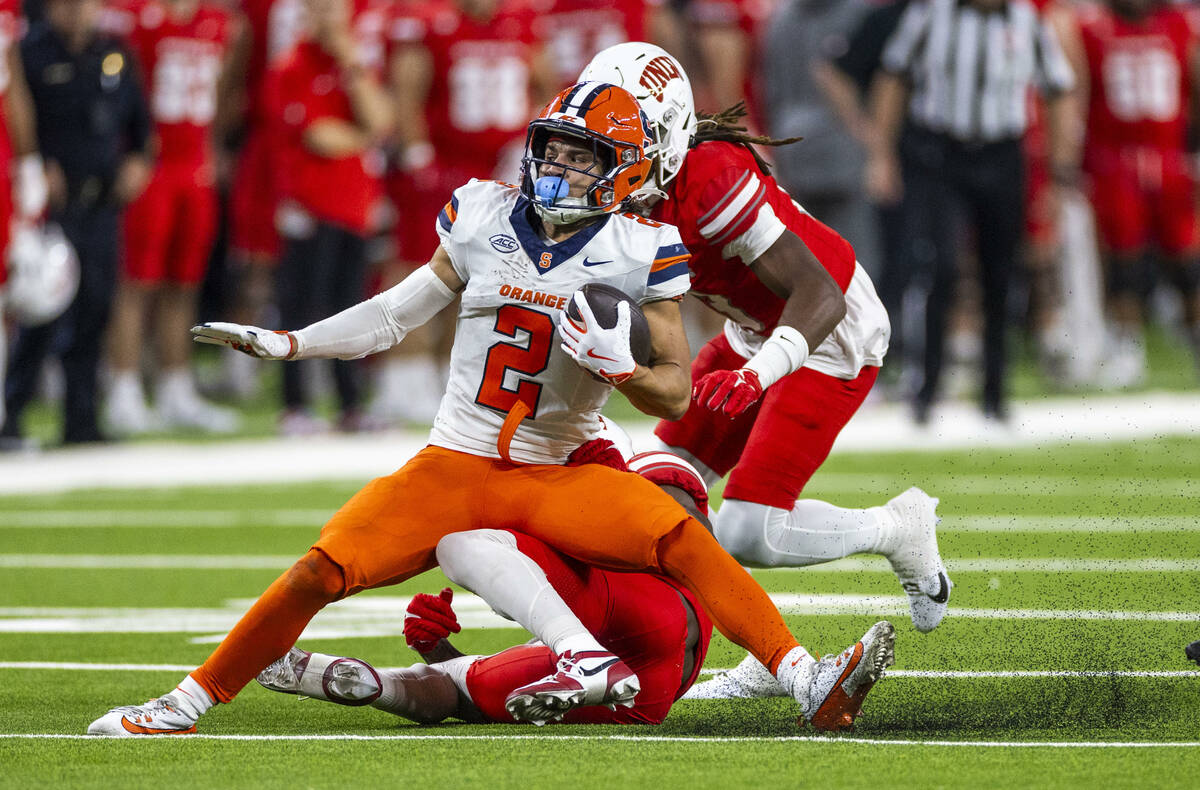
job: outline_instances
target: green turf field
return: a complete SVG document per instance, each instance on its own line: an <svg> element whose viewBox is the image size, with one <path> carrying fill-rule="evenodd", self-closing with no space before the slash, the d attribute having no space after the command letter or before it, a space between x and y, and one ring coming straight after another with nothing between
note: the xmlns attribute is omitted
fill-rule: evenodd
<svg viewBox="0 0 1200 790"><path fill-rule="evenodd" d="M865 787L1195 787L1200 776L1200 677L1183 657L1183 645L1200 637L1200 445L1192 438L1133 443L933 454L843 455L828 462L806 493L849 506L877 504L914 483L942 498L941 546L955 584L949 619L933 634L920 635L909 624L903 597L885 562L856 558L815 570L758 572L757 577L783 603L789 622L808 647L821 652L844 648L882 614L898 625L896 671L874 689L853 736L819 737L794 725L794 706L787 700L684 702L659 728L415 726L370 709L347 709L250 688L200 721L204 738L116 741L75 738L105 709L163 694L208 653L231 621L311 540L321 522L357 488L353 483L93 492L0 499L0 786L310 787L359 786L466 787L782 786ZM394 589L365 593L364 614L328 621L340 638L304 640L309 649L360 656L385 666L412 663L385 598L439 589L443 580L432 573ZM468 653L496 650L527 638L519 629L467 630L454 641ZM717 636L707 666L728 668L741 658L740 651Z"/></svg>

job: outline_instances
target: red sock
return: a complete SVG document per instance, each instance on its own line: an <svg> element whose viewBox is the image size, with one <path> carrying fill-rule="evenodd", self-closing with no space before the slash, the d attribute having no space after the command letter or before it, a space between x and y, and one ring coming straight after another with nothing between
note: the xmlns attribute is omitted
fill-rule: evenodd
<svg viewBox="0 0 1200 790"><path fill-rule="evenodd" d="M235 626L205 662L191 675L216 702L228 702L266 667L286 653L295 643L306 626L320 609L340 596L345 584L341 570L322 553L314 549L276 580L270 586Z"/></svg>
<svg viewBox="0 0 1200 790"><path fill-rule="evenodd" d="M778 610L763 589L735 559L726 552L700 523L690 518L660 541L657 550L659 566L665 573L683 584L694 593L719 631L728 638L746 649L774 673L784 655L799 644L789 631Z"/></svg>

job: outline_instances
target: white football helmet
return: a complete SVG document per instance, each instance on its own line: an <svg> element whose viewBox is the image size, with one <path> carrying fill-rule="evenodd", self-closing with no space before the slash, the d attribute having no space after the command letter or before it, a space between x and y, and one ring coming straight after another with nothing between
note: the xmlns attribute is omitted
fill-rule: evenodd
<svg viewBox="0 0 1200 790"><path fill-rule="evenodd" d="M45 324L60 316L74 298L79 285L80 265L75 250L56 223L48 222L40 226L19 222L14 225L8 249L8 279L3 293L6 312L22 325L29 327Z"/></svg>
<svg viewBox="0 0 1200 790"><path fill-rule="evenodd" d="M591 81L615 84L633 93L650 121L654 142L651 155L655 163L652 173L653 185L661 188L673 179L682 166L697 124L694 101L689 79L679 62L665 50L655 45L643 42L629 42L608 47L594 56L578 78L582 82Z"/></svg>

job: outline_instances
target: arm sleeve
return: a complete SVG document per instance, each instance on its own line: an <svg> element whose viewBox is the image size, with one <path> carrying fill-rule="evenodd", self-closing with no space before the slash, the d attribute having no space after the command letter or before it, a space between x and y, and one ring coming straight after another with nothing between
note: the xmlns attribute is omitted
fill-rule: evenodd
<svg viewBox="0 0 1200 790"><path fill-rule="evenodd" d="M296 342L296 351L292 359L318 358L356 359L384 350L400 342L412 329L425 323L454 299L455 293L427 266L423 266L396 286L354 306L292 334Z"/></svg>

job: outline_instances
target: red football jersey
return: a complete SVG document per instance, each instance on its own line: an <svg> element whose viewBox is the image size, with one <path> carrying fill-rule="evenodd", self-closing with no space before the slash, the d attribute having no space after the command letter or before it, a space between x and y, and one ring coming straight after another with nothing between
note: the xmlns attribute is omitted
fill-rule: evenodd
<svg viewBox="0 0 1200 790"><path fill-rule="evenodd" d="M851 245L835 232L802 210L772 177L761 172L753 156L744 146L721 142L707 142L690 150L676 178L668 186L669 199L657 204L653 218L676 226L692 256L689 266L692 272L691 292L716 311L761 334L768 334L776 325L785 301L760 282L749 266L753 259L746 259L778 237L778 222L794 233L805 243L845 293L855 272L856 259Z"/></svg>
<svg viewBox="0 0 1200 790"><path fill-rule="evenodd" d="M491 177L501 150L513 140L523 139L528 122L539 108L534 107L531 94L531 75L535 44L532 12L520 4L512 6L503 5L489 21L482 22L453 7L445 8L432 19L424 43L432 59L432 83L426 105L426 117L437 159L441 163L466 169L483 178Z"/></svg>
<svg viewBox="0 0 1200 790"><path fill-rule="evenodd" d="M1140 22L1129 21L1100 5L1081 15L1081 33L1086 52L1091 86L1087 139L1087 145L1107 147L1142 146L1179 151L1184 146L1187 121L1187 107L1191 89L1188 65L1189 54L1196 41L1196 33L1188 15L1176 7L1160 6Z"/></svg>
<svg viewBox="0 0 1200 790"><path fill-rule="evenodd" d="M232 30L232 19L229 13L215 4L201 2L190 19L174 19L166 4L151 0L141 6L128 39L141 67L156 132L160 142L160 160L168 163L201 166L209 161L210 148L209 131L215 115L217 99L217 86Z"/></svg>
<svg viewBox="0 0 1200 790"><path fill-rule="evenodd" d="M541 0L535 6L536 13L535 32L538 38L546 47L555 71L556 87L562 88L575 83L580 73L595 54L613 45L630 41L646 41L647 0Z"/></svg>
<svg viewBox="0 0 1200 790"><path fill-rule="evenodd" d="M360 232L365 232L369 226L372 208L380 197L379 177L382 170L381 158L376 151L336 158L319 157L303 146L303 131L316 120L330 118L352 121L354 117L350 102L342 87L339 71L334 60L315 43L304 40L270 70L266 89L269 103L281 133L279 181L281 195L295 200L318 218Z"/></svg>

